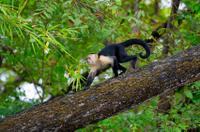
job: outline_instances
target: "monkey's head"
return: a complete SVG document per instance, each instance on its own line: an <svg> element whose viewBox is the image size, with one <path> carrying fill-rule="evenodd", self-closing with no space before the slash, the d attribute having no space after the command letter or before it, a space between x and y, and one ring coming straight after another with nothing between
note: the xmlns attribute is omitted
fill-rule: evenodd
<svg viewBox="0 0 200 132"><path fill-rule="evenodd" d="M89 54L86 59L86 60L89 65L93 65L97 64L98 59L98 55L96 54Z"/></svg>

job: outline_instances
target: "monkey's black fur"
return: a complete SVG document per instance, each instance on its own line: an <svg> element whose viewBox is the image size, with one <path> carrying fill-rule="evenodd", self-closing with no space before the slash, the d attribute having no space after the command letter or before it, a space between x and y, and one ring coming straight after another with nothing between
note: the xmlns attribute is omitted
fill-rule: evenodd
<svg viewBox="0 0 200 132"><path fill-rule="evenodd" d="M150 53L150 50L145 41L144 41L140 39L130 39L128 40L127 40L123 42L117 44L113 44L105 45L107 46L103 48L98 54L100 57L100 55L109 56L116 56L119 62L122 61L123 63L124 58L126 58L128 56L125 50L126 47L137 44L137 45L141 45L146 51L146 55L142 55L142 53L140 53L140 57L144 59L149 57Z"/></svg>
<svg viewBox="0 0 200 132"><path fill-rule="evenodd" d="M126 53L125 48L127 47L135 44L140 45L146 50L146 55L142 55L142 53L139 54L141 58L146 59L144 58L148 58L150 54L150 50L146 43L143 40L139 39L130 39L128 40L127 40L118 44L112 44L108 45L101 50L98 54L98 56L104 55L105 56L109 56L114 58L114 66L112 68L115 75L116 76L118 76L118 70L122 70L124 73L126 70L126 68L125 68L118 63L122 63L126 62L131 61L131 64L134 69L137 60L137 56L133 55L130 55L130 56Z"/></svg>
<svg viewBox="0 0 200 132"><path fill-rule="evenodd" d="M112 69L115 76L116 78L118 75L118 70L121 70L123 74L126 70L126 68L119 64L126 62L131 61L131 64L134 69L135 69L135 65L137 60L137 56L135 55L128 55L125 50L126 47L130 46L135 44L140 45L145 49L146 53L144 56L141 52L139 55L140 57L144 59L149 57L150 55L150 50L145 41L144 41L140 39L130 39L121 43L115 44L106 45L98 54L98 58L102 57L100 56L105 56L111 58L112 62ZM90 72L90 73L87 78L87 81L86 85L84 89L86 89L90 86L94 79L94 77L102 72L102 69L99 68L94 71ZM103 64L103 62L105 60L101 60Z"/></svg>

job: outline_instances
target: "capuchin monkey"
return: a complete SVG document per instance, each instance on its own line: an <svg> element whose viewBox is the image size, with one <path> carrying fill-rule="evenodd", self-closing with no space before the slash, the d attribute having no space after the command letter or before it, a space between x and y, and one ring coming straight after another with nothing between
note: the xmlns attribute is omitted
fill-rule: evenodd
<svg viewBox="0 0 200 132"><path fill-rule="evenodd" d="M83 88L87 90L92 83L95 77L96 76L97 76L102 72L111 67L112 67L113 72L115 77L119 76L118 75L118 70L121 70L122 72L120 74L124 73L126 70L126 68L119 64L122 63L130 61L131 63L132 68L136 69L135 68L137 67L135 67L137 59L137 56L133 55L128 55L125 50L126 47L130 46L135 44L140 45L145 49L146 53L144 56L142 53L139 53L139 56L144 59L149 57L150 55L150 49L147 45L146 42L140 39L130 39L121 43L116 44L112 44L108 45L101 50L98 54L89 54L86 60L90 67L90 71L88 76L87 79L86 86Z"/></svg>

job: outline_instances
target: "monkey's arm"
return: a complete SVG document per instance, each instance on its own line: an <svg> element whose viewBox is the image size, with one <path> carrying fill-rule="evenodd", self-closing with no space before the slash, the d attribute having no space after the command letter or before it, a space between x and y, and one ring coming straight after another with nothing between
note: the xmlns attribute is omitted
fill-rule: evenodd
<svg viewBox="0 0 200 132"><path fill-rule="evenodd" d="M84 90L88 89L89 87L92 83L96 75L97 75L97 71L90 71L90 72L87 78L86 87L85 85Z"/></svg>
<svg viewBox="0 0 200 132"><path fill-rule="evenodd" d="M110 67L108 64L108 66L103 68L103 69L96 70L92 70L90 71L88 76L87 79L86 84L83 89L84 90L88 89L92 83L95 77L96 76L97 76L108 69Z"/></svg>
<svg viewBox="0 0 200 132"><path fill-rule="evenodd" d="M117 57L113 57L113 62L112 69L115 76L116 78L118 76L119 64L116 58Z"/></svg>

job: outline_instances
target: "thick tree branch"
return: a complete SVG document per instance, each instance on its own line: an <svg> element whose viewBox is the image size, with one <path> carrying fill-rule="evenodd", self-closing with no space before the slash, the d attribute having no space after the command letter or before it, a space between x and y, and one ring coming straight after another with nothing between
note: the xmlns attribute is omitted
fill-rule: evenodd
<svg viewBox="0 0 200 132"><path fill-rule="evenodd" d="M162 94L168 92L184 85L195 81L200 80L200 45L171 57L158 62L154 62L147 67L133 72L124 74L118 77L119 78L110 79L98 85L92 87L86 91L82 91L75 94L55 98L45 103L11 117L9 117L0 122L0 131L6 131L71 131L84 126L88 124L93 123L111 116L121 111L131 107L137 105L154 96Z"/></svg>

